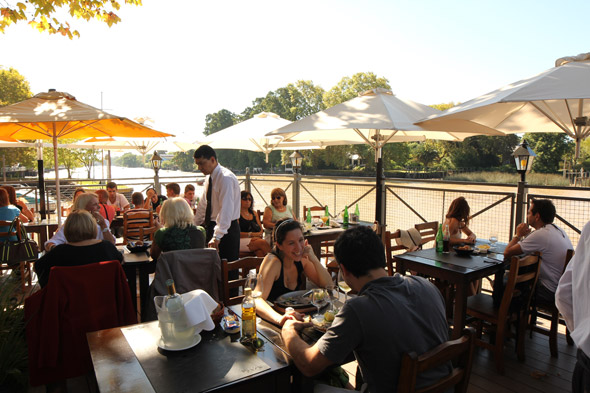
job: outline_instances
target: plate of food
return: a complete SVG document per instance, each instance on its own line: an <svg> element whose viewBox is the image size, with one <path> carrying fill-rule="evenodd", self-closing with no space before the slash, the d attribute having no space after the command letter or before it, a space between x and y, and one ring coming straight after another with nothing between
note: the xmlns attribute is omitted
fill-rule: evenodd
<svg viewBox="0 0 590 393"><path fill-rule="evenodd" d="M490 252L490 245L486 244L479 244L481 245L477 245L476 248L479 252L479 253L484 254Z"/></svg>
<svg viewBox="0 0 590 393"><path fill-rule="evenodd" d="M335 318L335 310L328 310L322 314L318 314L311 318L311 321L313 325L314 329L324 334L331 326Z"/></svg>
<svg viewBox="0 0 590 393"><path fill-rule="evenodd" d="M469 245L457 245L453 247L453 248L459 256L466 256L470 255L473 251L473 247L472 247Z"/></svg>
<svg viewBox="0 0 590 393"><path fill-rule="evenodd" d="M144 242L139 240L137 241L129 241L127 245L126 246L128 250L132 253L145 252L150 247L152 242L150 241L146 241Z"/></svg>
<svg viewBox="0 0 590 393"><path fill-rule="evenodd" d="M316 307L312 305L311 300L311 291L303 290L297 291L289 292L280 296L273 301L274 305L284 309L290 306L300 312L307 312L307 310L316 310Z"/></svg>

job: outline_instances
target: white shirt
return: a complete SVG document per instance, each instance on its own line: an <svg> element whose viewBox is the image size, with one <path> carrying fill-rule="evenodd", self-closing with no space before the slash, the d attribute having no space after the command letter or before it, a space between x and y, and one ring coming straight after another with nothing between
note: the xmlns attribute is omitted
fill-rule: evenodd
<svg viewBox="0 0 590 393"><path fill-rule="evenodd" d="M119 193L116 193L116 197L115 202L111 202L109 198L107 201L108 206L109 205L113 205L120 210L124 210L124 208L130 204L124 195Z"/></svg>
<svg viewBox="0 0 590 393"><path fill-rule="evenodd" d="M556 305L565 320L571 336L577 347L581 349L585 354L590 355L590 252L590 222L587 222L583 229L574 255L560 280L556 293Z"/></svg>
<svg viewBox="0 0 590 393"><path fill-rule="evenodd" d="M207 204L207 191L210 179L213 181L213 186L211 198L212 207L211 214L211 221L215 221L216 225L214 229L214 238L221 239L228 231L232 221L239 219L240 215L241 197L241 192L238 180L232 172L226 168L218 164L210 175L206 179L204 187L204 191L196 210L194 221L196 226L204 223Z"/></svg>
<svg viewBox="0 0 590 393"><path fill-rule="evenodd" d="M539 282L549 290L554 293L562 273L566 254L568 249L573 249L573 245L565 232L553 224L547 224L531 233L519 243L523 253L528 254L537 251L542 251L539 278Z"/></svg>
<svg viewBox="0 0 590 393"><path fill-rule="evenodd" d="M56 245L58 245L67 243L67 239L66 239L63 231L64 225L62 225L54 235L52 238L47 241L44 245L44 248L48 243L52 243ZM103 233L101 227L97 223L97 239L101 240L105 240L104 239ZM108 227L108 222L107 220L103 218L103 220L105 220L107 224L107 229L109 226Z"/></svg>

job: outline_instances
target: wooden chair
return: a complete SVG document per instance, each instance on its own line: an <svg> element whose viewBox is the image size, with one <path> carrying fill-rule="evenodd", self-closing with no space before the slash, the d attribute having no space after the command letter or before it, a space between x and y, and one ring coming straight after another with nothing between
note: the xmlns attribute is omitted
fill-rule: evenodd
<svg viewBox="0 0 590 393"><path fill-rule="evenodd" d="M130 210L124 212L123 231L123 244L126 245L130 239L139 239L143 240L147 237L140 234L141 227L144 231L144 235L151 234L149 239L153 240L153 234L155 229L152 231L148 228L155 228L154 224L153 211L143 210Z"/></svg>
<svg viewBox="0 0 590 393"><path fill-rule="evenodd" d="M439 225L439 221L434 221L432 222L427 222L414 225L414 226L420 233L422 239L421 242L421 246L431 241L435 240Z"/></svg>
<svg viewBox="0 0 590 393"><path fill-rule="evenodd" d="M245 257L232 262L227 262L225 259L221 261L222 268L223 301L225 306L240 304L243 299L243 292L246 282L247 276L250 270L254 269L258 272L261 264L264 258L258 257ZM230 290L235 288L238 289L242 288L242 291L237 290L242 295L230 296ZM230 279L230 272L232 272L235 271L239 274L237 279Z"/></svg>
<svg viewBox="0 0 590 393"><path fill-rule="evenodd" d="M535 298L531 307L530 330L531 337L533 331L540 333L549 337L549 345L552 358L553 357L558 357L557 341L557 336L559 321L559 311L553 302L544 302ZM550 321L550 329L546 329L536 324L536 318L542 318ZM568 249L566 253L562 275L565 270L569 262L574 254L574 250ZM568 344L571 345L573 344L566 327L566 338L568 338ZM540 308L544 312L538 312Z"/></svg>
<svg viewBox="0 0 590 393"><path fill-rule="evenodd" d="M504 291L499 308L494 307L492 296L480 293L467 299L467 314L479 320L477 345L484 347L494 352L496 367L498 372L503 374L504 370L504 337L510 333L509 325L514 321L513 316L517 316L516 322L518 322L517 353L519 361L524 361L524 336L527 324L528 311L531 299L538 277L540 266L540 253L537 252L520 258L515 256L511 258L509 276ZM495 344L489 343L481 340L482 325L484 321L495 329Z"/></svg>
<svg viewBox="0 0 590 393"><path fill-rule="evenodd" d="M393 265L394 265L394 252L402 250L408 250L405 246L397 244L396 239L400 239L401 235L401 231L399 229L395 232L385 231L383 240L384 240L386 251L386 261L387 265L388 275L392 276L395 273Z"/></svg>
<svg viewBox="0 0 590 393"><path fill-rule="evenodd" d="M312 218L316 217L319 218L324 215L325 211L325 206L310 206L309 209L310 210L312 214ZM305 221L307 217L308 208L304 205L303 208L302 221ZM320 212L320 214L314 214L314 212Z"/></svg>
<svg viewBox="0 0 590 393"><path fill-rule="evenodd" d="M25 293L28 284L28 288L32 287L32 276L31 261L22 261L17 264L0 263L0 276L4 270L15 270L19 271L21 284L21 291ZM21 238L21 224L20 220L17 220L14 230L9 232L9 228L12 223L11 221L0 221L0 227L6 227L6 231L0 233L0 242L11 236L15 236L20 242Z"/></svg>
<svg viewBox="0 0 590 393"><path fill-rule="evenodd" d="M424 354L418 355L414 352L404 354L402 360L399 377L397 393L429 393L444 392L455 385L454 393L466 393L469 382L474 349L475 335L475 330L472 328L465 328L460 338L440 344L440 345ZM451 361L453 359L453 367L451 373L427 387L416 389L416 383L417 375L420 373Z"/></svg>

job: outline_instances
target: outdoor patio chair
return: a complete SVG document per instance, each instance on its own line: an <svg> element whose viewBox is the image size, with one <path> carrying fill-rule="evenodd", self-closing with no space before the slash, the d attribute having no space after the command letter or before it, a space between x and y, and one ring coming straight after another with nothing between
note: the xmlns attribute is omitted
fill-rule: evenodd
<svg viewBox="0 0 590 393"><path fill-rule="evenodd" d="M428 243L435 240L439 225L439 221L434 221L432 222L426 222L414 225L414 226L419 232L421 236L421 245Z"/></svg>
<svg viewBox="0 0 590 393"><path fill-rule="evenodd" d="M557 337L559 321L559 311L554 302L544 302L534 298L531 305L530 332L531 338L533 331L540 333L549 337L549 344L551 356L558 358ZM574 254L574 250L570 249L568 251L567 249L562 275ZM542 318L550 321L550 329L546 329L536 324L537 318ZM566 338L569 345L573 345L573 343L566 326ZM543 312L539 312L540 309Z"/></svg>
<svg viewBox="0 0 590 393"><path fill-rule="evenodd" d="M401 235L401 230L398 230L394 232L386 231L384 234L384 240L386 251L386 261L387 265L388 275L391 276L395 273L394 268L394 252L402 250L407 250L407 247L404 246L397 243L396 239L400 239Z"/></svg>
<svg viewBox="0 0 590 393"><path fill-rule="evenodd" d="M27 261L21 261L14 264L0 263L0 275L2 275L4 270L18 271L21 284L21 291L24 293L27 287L32 288L32 273L31 264L33 261L29 260ZM0 242L9 237L14 236L20 241L21 239L21 223L18 219L14 228L14 231L8 232L9 227L13 223L10 221L0 221L0 227L7 227L7 231L3 232L0 232Z"/></svg>
<svg viewBox="0 0 590 393"><path fill-rule="evenodd" d="M421 355L418 355L414 352L404 354L402 360L398 385L397 393L431 393L444 392L454 386L454 393L465 393L468 387L472 364L475 338L475 330L472 328L465 328L461 337L455 340L448 341ZM417 375L425 371L453 360L452 370L448 375L429 386L416 389L416 383Z"/></svg>
<svg viewBox="0 0 590 393"><path fill-rule="evenodd" d="M528 312L532 295L537 281L540 267L540 252L520 258L515 256L511 258L509 274L499 308L494 307L492 296L482 293L469 297L467 303L467 315L476 319L478 338L476 344L493 351L497 370L499 374L504 374L504 337L510 334L510 326L515 321L517 325L517 353L519 361L524 361L524 337L527 324ZM481 340L483 323L489 326L491 331L495 330L495 341L486 342Z"/></svg>
<svg viewBox="0 0 590 393"><path fill-rule="evenodd" d="M131 210L124 213L123 230L123 243L124 245L128 244L129 240L153 240L153 234L155 230L150 232L149 228L155 228L154 224L153 211L143 210L144 209L136 211ZM140 228L144 230L144 235L139 234Z"/></svg>
<svg viewBox="0 0 590 393"><path fill-rule="evenodd" d="M315 218L319 218L325 214L325 205L324 207L320 206L310 206L309 209L311 211L312 215L312 219ZM307 217L308 207L304 206L303 207L302 221L305 221Z"/></svg>
<svg viewBox="0 0 590 393"><path fill-rule="evenodd" d="M221 261L222 269L223 302L225 306L240 304L244 297L243 292L246 282L247 276L250 270L254 269L258 272L261 264L264 258L258 257L245 257L228 263L225 259ZM230 279L231 272L237 272L237 279ZM234 295L230 292L238 292L238 294Z"/></svg>

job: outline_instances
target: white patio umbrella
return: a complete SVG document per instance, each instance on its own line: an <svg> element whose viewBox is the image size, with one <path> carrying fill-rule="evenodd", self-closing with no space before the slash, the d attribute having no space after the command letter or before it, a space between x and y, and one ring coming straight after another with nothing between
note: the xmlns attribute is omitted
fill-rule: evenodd
<svg viewBox="0 0 590 393"><path fill-rule="evenodd" d="M291 123L291 122L271 112L261 112L249 119L209 135L204 138L201 143L217 149L227 149L246 150L265 153L265 162L268 162L268 155L274 150L299 150L321 148L320 144L304 140L284 142L282 137L274 136L266 136L266 134L279 128Z"/></svg>
<svg viewBox="0 0 590 393"><path fill-rule="evenodd" d="M399 142L422 141L429 139L460 141L476 133L426 131L413 123L429 115L440 114L439 110L411 101L398 98L391 91L381 88L377 88L362 93L357 97L319 112L269 133L268 136L283 136L286 141L309 140L316 143L323 143L343 145L350 144L368 144L375 149L375 161L377 165L377 178L376 182L377 194L376 219L379 223L384 224L384 199L382 156L382 148L386 143Z"/></svg>
<svg viewBox="0 0 590 393"><path fill-rule="evenodd" d="M56 170L56 204L59 213L61 205L57 152L58 138L82 138L102 136L118 136L144 138L164 137L173 135L151 129L126 118L113 115L78 101L70 94L52 89L46 93L40 93L29 99L0 108L0 137L8 137L19 140L36 139L52 139L54 150L54 163ZM61 214L57 214L59 223L61 223Z"/></svg>
<svg viewBox="0 0 590 393"><path fill-rule="evenodd" d="M489 133L498 132L507 134L533 132L564 132L576 141L576 159L579 154L580 141L586 138L590 133L590 52L573 57L559 58L554 67L530 78L513 83L449 109L441 114L431 116L416 123L423 128L459 132Z"/></svg>

